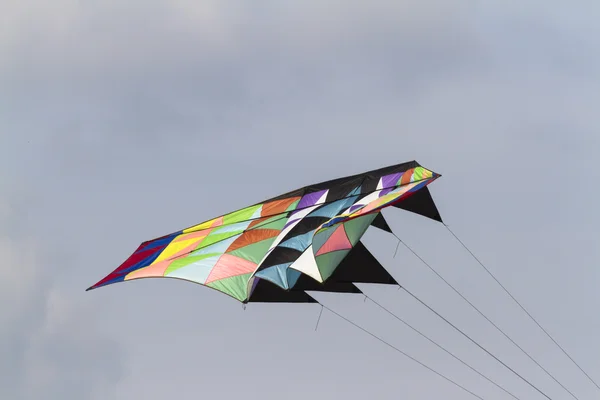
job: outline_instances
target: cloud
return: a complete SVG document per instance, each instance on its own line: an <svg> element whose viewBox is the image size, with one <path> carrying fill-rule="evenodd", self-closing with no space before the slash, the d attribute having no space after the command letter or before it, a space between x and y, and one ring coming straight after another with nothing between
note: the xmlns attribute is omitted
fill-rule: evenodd
<svg viewBox="0 0 600 400"><path fill-rule="evenodd" d="M28 234L9 229L22 217L6 200L0 203L0 283L0 325L2 329L0 333L0 384L3 396L15 400L36 398L55 399L105 399L112 398L116 384L123 374L123 358L121 346L93 324L94 316L89 314L89 308L83 303L74 305L73 300L59 283L57 277L63 269L57 267L58 263L44 257L44 250L37 241Z"/></svg>
<svg viewBox="0 0 600 400"><path fill-rule="evenodd" d="M339 49L339 44L350 47L366 39L371 42L374 34L380 40L387 36L413 46L427 38L434 42L453 39L442 34L462 33L461 24L469 23L469 9L465 4L453 5L437 0L426 4L412 0L393 2L379 0L371 1L368 8L358 1L330 1L326 4L315 0L300 3L267 1L259 3L225 3L214 0L195 2L189 0L130 2L107 1L100 3L60 0L50 5L42 1L29 0L7 4L3 19L4 36L1 49L13 51L13 56L31 61L28 56L43 57L44 61L63 66L73 65L72 69L93 66L96 72L126 62L130 66L152 68L182 59L200 59L210 56L244 54L266 47L301 49ZM15 59L4 59L4 63L12 63ZM182 50L192 50L185 54L177 53ZM168 54L176 57L169 61ZM42 65L45 70L50 66Z"/></svg>
<svg viewBox="0 0 600 400"><path fill-rule="evenodd" d="M413 0L394 2L375 0L367 7L356 1L328 3L327 7L315 0L299 3L268 2L232 5L216 1L135 2L80 2L62 0L50 6L33 1L11 3L11 24L7 25L4 65L0 79L12 99L1 109L14 132L26 131L29 144L22 148L35 159L50 147L62 173L70 174L74 164L95 175L103 168L116 171L143 165L153 170L159 168L156 161L175 154L196 158L200 150L205 163L217 159L224 148L233 160L242 160L247 148L287 141L294 144L288 152L276 152L269 156L283 160L309 150L319 158L328 157L329 148L343 146L348 149L367 129L377 142L385 142L392 132L413 131L414 143L430 136L418 134L420 121L411 121L411 114L429 120L422 96L439 82L470 75L485 58L474 30L473 9L436 0L425 5ZM48 166L43 166L38 173L43 176ZM13 162L21 166L24 157ZM345 140L335 133L344 131Z"/></svg>
<svg viewBox="0 0 600 400"><path fill-rule="evenodd" d="M27 398L74 399L110 399L116 396L116 387L124 373L123 367L124 357L122 346L115 340L100 331L94 324L94 316L88 314L91 308L81 305L73 306L73 296L68 296L55 289L46 298L45 316L43 326L33 334L25 355L26 370L24 374L26 378L24 389Z"/></svg>
<svg viewBox="0 0 600 400"><path fill-rule="evenodd" d="M92 111L79 108L94 102L94 113L105 117L106 107L122 108L132 115L149 105L175 112L178 119L206 109L213 110L226 105L250 111L272 96L291 100L311 90L317 99L331 88L343 90L351 76L357 86L375 83L381 85L392 78L418 83L427 76L453 71L458 66L465 68L467 57L472 62L478 43L470 10L438 1L425 5L413 0L394 2L383 0L371 1L368 8L355 1L330 3L326 6L315 0L299 3L264 2L231 4L215 1L193 2L182 0L166 3L157 1L120 3L114 1L98 3L60 0L60 4L42 5L37 1L15 2L9 8L10 22L5 28L0 81L14 91L14 99L39 109L50 102L50 112L61 106L61 98L77 98L81 104L72 114L80 115ZM35 98L27 95L33 91L37 94Z"/></svg>
<svg viewBox="0 0 600 400"><path fill-rule="evenodd" d="M134 365L120 396L159 398L179 390L181 397L220 390L232 368L222 349L202 343L229 343L232 354L256 363L250 374L245 364L233 368L241 383L227 388L245 393L254 380L280 371L284 349L295 362L282 387L326 376L313 385L295 385L294 396L303 397L323 389L345 394L367 389L365 375L374 391L396 388L401 375L407 390L431 399L421 386L437 391L434 378L376 347L340 322L329 339L306 334L300 311L293 321L273 318L273 310L229 316L229 304L199 288L165 282L143 282L85 294L83 290L120 262L139 242L308 183L414 158L445 175L433 190L445 218L492 267L528 307L591 369L595 362L573 337L595 336L592 311L569 312L597 300L592 268L598 256L591 241L597 221L588 211L595 206L586 171L593 171L596 163L598 86L597 15L592 8L555 7L535 1L503 6L437 1L273 1L228 3L220 1L23 1L9 1L0 17L0 121L0 190L2 223L0 300L12 306L0 308L2 331L2 382L13 398L109 398L130 363ZM396 224L422 246L425 257L448 267L448 274L495 312L501 305L489 301L489 285L473 285L472 269L447 259L447 250L423 224ZM429 275L417 276L408 260L401 270L455 318L462 307L433 291ZM443 369L437 355L403 337L399 343ZM311 354L326 354L328 374L311 365ZM438 325L428 325L453 348L458 343ZM243 325L256 348L234 339ZM568 275L570 293L560 298L566 280L561 258L571 266ZM370 349L363 363L356 366L357 348ZM508 328L518 330L511 313L502 308ZM587 192L576 200L564 182ZM521 335L533 345L538 338L525 329ZM382 326L382 330L397 340L395 327ZM427 324L419 310L414 311L416 324ZM465 324L477 331L475 319L465 316ZM273 346L279 340L265 362L264 347Z"/></svg>

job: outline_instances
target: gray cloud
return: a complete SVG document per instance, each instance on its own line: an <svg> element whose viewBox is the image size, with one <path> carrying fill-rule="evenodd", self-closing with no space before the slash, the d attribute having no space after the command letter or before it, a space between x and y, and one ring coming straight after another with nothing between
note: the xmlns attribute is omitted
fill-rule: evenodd
<svg viewBox="0 0 600 400"><path fill-rule="evenodd" d="M68 272L69 256L57 257L62 251L49 250L30 232L20 232L18 228L25 218L11 203L3 201L1 205L0 221L2 228L0 239L0 256L2 260L0 271L0 300L3 305L0 309L0 324L3 328L0 337L2 360L0 364L0 381L3 393L13 399L44 398L66 398L99 399L111 394L115 384L122 376L123 349L121 345L93 327L93 317L82 303L77 306L72 304L73 293L60 285L60 274Z"/></svg>

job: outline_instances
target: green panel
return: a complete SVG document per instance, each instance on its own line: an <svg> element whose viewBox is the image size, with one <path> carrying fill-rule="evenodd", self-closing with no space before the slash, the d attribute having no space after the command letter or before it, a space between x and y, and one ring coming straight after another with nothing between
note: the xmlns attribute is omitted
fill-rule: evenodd
<svg viewBox="0 0 600 400"><path fill-rule="evenodd" d="M254 215L257 210L261 209L262 204L258 204L260 205L251 206L234 212L224 216L223 221L223 225L232 223L245 221L249 219Z"/></svg>
<svg viewBox="0 0 600 400"><path fill-rule="evenodd" d="M420 167L416 167L414 170L414 175L413 173L414 178L413 181L419 181L423 179L424 173L425 172L424 168Z"/></svg>
<svg viewBox="0 0 600 400"><path fill-rule="evenodd" d="M278 215L268 219L258 224L254 227L249 229L275 229L281 231L287 222L289 218L284 215Z"/></svg>
<svg viewBox="0 0 600 400"><path fill-rule="evenodd" d="M224 240L228 239L237 235L239 236L244 231L242 230L238 231L226 232L220 234L216 233L208 235L200 244L195 250L198 250L208 246Z"/></svg>
<svg viewBox="0 0 600 400"><path fill-rule="evenodd" d="M228 253L229 254L251 261L257 264L260 262L269 249L272 243L275 241L276 237L275 237L260 241L244 247L240 248Z"/></svg>
<svg viewBox="0 0 600 400"><path fill-rule="evenodd" d="M164 276L174 271L186 266L190 264L201 260L207 258L221 255L223 253L209 253L207 254L203 254L195 256L190 256L182 258L179 258L175 260L169 265L165 271Z"/></svg>
<svg viewBox="0 0 600 400"><path fill-rule="evenodd" d="M286 212L287 211L292 211L296 210L297 207L300 202L300 199L295 201L287 208Z"/></svg>
<svg viewBox="0 0 600 400"><path fill-rule="evenodd" d="M377 215L377 213L370 214L355 218L348 221L344 223L344 227L349 240L353 246L357 243L364 234L371 224Z"/></svg>
<svg viewBox="0 0 600 400"><path fill-rule="evenodd" d="M220 280L214 281L206 285L207 286L225 293L230 295L238 300L242 302L247 299L248 283L249 279L252 273L245 274L231 277Z"/></svg>
<svg viewBox="0 0 600 400"><path fill-rule="evenodd" d="M321 255L315 258L318 268L324 281L330 277L341 262L347 255L350 250L340 250Z"/></svg>

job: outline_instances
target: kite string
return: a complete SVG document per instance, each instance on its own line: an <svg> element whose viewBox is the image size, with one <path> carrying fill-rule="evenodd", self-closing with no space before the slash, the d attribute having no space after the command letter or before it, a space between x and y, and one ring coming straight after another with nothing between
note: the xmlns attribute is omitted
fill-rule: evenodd
<svg viewBox="0 0 600 400"><path fill-rule="evenodd" d="M315 328L315 331L317 331L319 325L319 321L320 322L323 311L323 307L321 304L321 309L319 314Z"/></svg>
<svg viewBox="0 0 600 400"><path fill-rule="evenodd" d="M397 254L398 248L399 250L399 246L401 242L401 240L394 234L393 234L398 240L398 241L394 254L393 258L395 258Z"/></svg>
<svg viewBox="0 0 600 400"><path fill-rule="evenodd" d="M579 400L577 396L566 387L524 349L518 344L506 333L477 307L470 301L457 289L451 284L438 272L407 244L394 234L400 243L401 243L416 257L448 286L456 293L479 314L504 336L507 339L522 352L554 381L559 385L575 399Z"/></svg>
<svg viewBox="0 0 600 400"><path fill-rule="evenodd" d="M600 390L600 387L567 352L549 333L527 310L510 292L482 262L479 259L466 245L450 228L448 225L444 224L446 228L451 234L473 258L496 282L508 295L529 317L558 347L578 368L581 372L585 374L588 379Z"/></svg>
<svg viewBox="0 0 600 400"><path fill-rule="evenodd" d="M381 304L370 297L365 295L369 300L412 330L436 346L448 354L491 383L515 399L520 400L519 398L497 383L470 365L436 342L414 327L385 307Z"/></svg>
<svg viewBox="0 0 600 400"><path fill-rule="evenodd" d="M371 332L344 316L335 311L319 302L321 306L340 318L374 338L396 351L400 353L423 367L456 386L475 397L481 400L485 400L484 398L478 395L456 382L437 371L411 356L400 349Z"/></svg>
<svg viewBox="0 0 600 400"><path fill-rule="evenodd" d="M481 345L461 330L440 314L431 307L425 303L415 295L406 289L407 288L402 287L402 289L428 309L439 317L461 334L472 342L485 352L512 372L533 388L545 397L550 400L552 399L529 381L518 373Z"/></svg>

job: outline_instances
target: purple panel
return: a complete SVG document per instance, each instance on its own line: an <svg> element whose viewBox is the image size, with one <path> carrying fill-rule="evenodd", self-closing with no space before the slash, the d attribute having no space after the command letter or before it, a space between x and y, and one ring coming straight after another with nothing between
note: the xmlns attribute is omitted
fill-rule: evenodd
<svg viewBox="0 0 600 400"><path fill-rule="evenodd" d="M365 206L361 204L359 204L351 206L349 211L352 212L359 208L361 208Z"/></svg>
<svg viewBox="0 0 600 400"><path fill-rule="evenodd" d="M327 190L324 190L312 193L303 196L298 205L296 208L298 210L311 206L315 205L316 203L319 199Z"/></svg>
<svg viewBox="0 0 600 400"><path fill-rule="evenodd" d="M400 179L402 175L402 173L397 173L388 175L382 177L382 182L383 188L388 188L392 187L396 185Z"/></svg>
<svg viewBox="0 0 600 400"><path fill-rule="evenodd" d="M298 220L293 217L304 209L315 205L316 203L323 194L326 193L327 189L320 191L308 194L302 197L295 211L290 215L289 220L284 227L284 229L292 223Z"/></svg>
<svg viewBox="0 0 600 400"><path fill-rule="evenodd" d="M379 197L382 197L396 189L395 187L389 187L391 188L384 189L380 191Z"/></svg>

